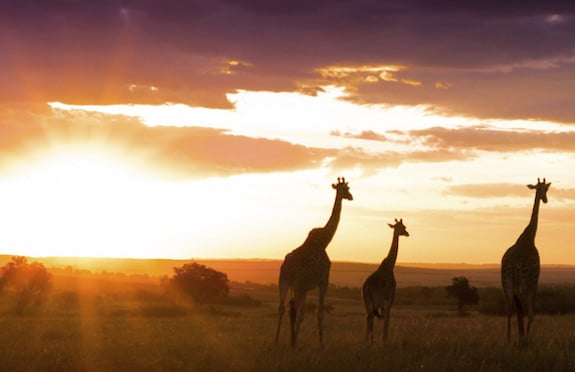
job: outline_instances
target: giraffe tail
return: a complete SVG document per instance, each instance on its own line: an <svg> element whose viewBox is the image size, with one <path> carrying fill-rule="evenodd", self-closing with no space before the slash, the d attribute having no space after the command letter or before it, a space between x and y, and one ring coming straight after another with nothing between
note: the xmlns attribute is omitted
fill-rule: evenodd
<svg viewBox="0 0 575 372"><path fill-rule="evenodd" d="M372 309L371 313L375 316L380 319L383 317L383 310L382 306L380 306L376 305L376 301L374 299L372 294L370 293L368 299L369 297L369 302L371 302L370 307Z"/></svg>
<svg viewBox="0 0 575 372"><path fill-rule="evenodd" d="M291 322L295 322L296 316L296 308L294 299L291 299L289 303L289 310L290 318Z"/></svg>
<svg viewBox="0 0 575 372"><path fill-rule="evenodd" d="M518 296L513 296L514 302L515 302L516 310L519 314L524 314L522 304Z"/></svg>

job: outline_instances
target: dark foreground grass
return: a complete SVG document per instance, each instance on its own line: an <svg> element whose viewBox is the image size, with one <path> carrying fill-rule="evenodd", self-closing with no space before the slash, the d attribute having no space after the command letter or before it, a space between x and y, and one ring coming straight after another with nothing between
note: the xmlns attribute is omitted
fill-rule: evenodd
<svg viewBox="0 0 575 372"><path fill-rule="evenodd" d="M399 308L392 310L392 323L388 343L364 344L364 317L358 304L337 305L325 320L326 345L322 350L318 345L315 314L306 314L299 347L294 351L289 348L288 320L284 319L281 341L277 346L273 341L277 319L275 303L249 309L225 308L183 313L168 312L163 316L148 316L129 311L121 312L75 312L67 314L48 312L24 316L2 315L0 319L0 367L7 371L303 371L307 370L336 371L575 371L575 316L539 316L534 324L531 342L526 348L519 348L505 341L505 318L477 315L461 318L448 311L431 312L424 309ZM376 323L377 331L381 332L381 324Z"/></svg>

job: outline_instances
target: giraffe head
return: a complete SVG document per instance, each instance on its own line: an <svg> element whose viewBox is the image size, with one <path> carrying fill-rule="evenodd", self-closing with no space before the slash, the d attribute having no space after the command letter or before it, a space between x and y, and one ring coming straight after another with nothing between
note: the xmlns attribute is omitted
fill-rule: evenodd
<svg viewBox="0 0 575 372"><path fill-rule="evenodd" d="M404 236L408 237L409 235L408 231L407 231L405 226L403 223L402 219L399 220L395 219L395 224L388 224L390 228L394 229L395 232L396 230L399 236Z"/></svg>
<svg viewBox="0 0 575 372"><path fill-rule="evenodd" d="M336 190L337 194L337 196L343 198L341 199L353 200L353 197L349 190L349 186L344 177L338 177L337 182L338 180L337 184L332 184L332 188Z"/></svg>
<svg viewBox="0 0 575 372"><path fill-rule="evenodd" d="M544 178L542 182L538 177L538 180L537 185L532 185L530 184L526 186L530 189L535 189L536 191L536 197L545 203L547 203L548 199L547 198L547 192L551 183L546 183L546 179Z"/></svg>

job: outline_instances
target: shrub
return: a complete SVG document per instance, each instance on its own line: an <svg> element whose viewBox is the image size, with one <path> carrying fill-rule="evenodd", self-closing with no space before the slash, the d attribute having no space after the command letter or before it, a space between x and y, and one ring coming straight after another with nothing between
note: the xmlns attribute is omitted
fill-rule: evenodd
<svg viewBox="0 0 575 372"><path fill-rule="evenodd" d="M174 268L175 275L168 281L168 286L175 289L179 292L190 296L197 302L202 304L221 296L226 297L229 292L229 282L227 274L215 270L204 265L193 262L179 267Z"/></svg>
<svg viewBox="0 0 575 372"><path fill-rule="evenodd" d="M51 275L46 269L43 264L36 262L28 263L26 257L12 257L11 261L0 268L0 289L12 295L15 299L16 311L18 314L22 314L26 308L32 305L38 306L42 303L51 286Z"/></svg>
<svg viewBox="0 0 575 372"><path fill-rule="evenodd" d="M461 315L465 314L464 307L466 305L474 305L479 303L479 298L478 289L475 287L470 287L468 279L465 276L455 277L452 280L452 285L445 287L449 297L456 297L458 301L458 310Z"/></svg>

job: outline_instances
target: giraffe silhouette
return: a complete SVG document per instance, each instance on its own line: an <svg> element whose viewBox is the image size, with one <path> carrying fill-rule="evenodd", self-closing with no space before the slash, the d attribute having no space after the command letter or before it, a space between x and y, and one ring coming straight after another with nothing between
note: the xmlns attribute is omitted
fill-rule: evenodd
<svg viewBox="0 0 575 372"><path fill-rule="evenodd" d="M511 320L514 310L517 316L519 344L525 344L535 313L534 304L537 290L540 267L539 255L534 242L537 229L540 200L547 204L547 192L551 183L546 183L545 177L542 182L538 179L537 185L526 185L530 189L535 190L535 198L530 222L514 244L505 253L502 258L501 273L502 284L505 296L507 311L507 337L510 342ZM526 331L524 325L524 315L528 316Z"/></svg>
<svg viewBox="0 0 575 372"><path fill-rule="evenodd" d="M290 312L290 344L292 348L296 346L296 341L300 326L303 321L307 291L319 286L318 324L320 345L323 346L323 324L324 298L328 287L329 273L331 263L326 252L326 248L334 236L339 223L343 199L354 200L349 190L349 186L344 178L338 178L337 183L331 185L336 191L335 200L331 215L325 226L321 228L315 228L311 230L302 245L286 255L280 269L279 282L279 295L280 299L279 312L279 317L276 336L276 344L279 340L281 324L285 309L285 302L287 294L291 289Z"/></svg>
<svg viewBox="0 0 575 372"><path fill-rule="evenodd" d="M371 274L365 281L362 287L362 295L367 315L367 328L365 338L366 342L370 339L374 342L373 329L374 317L382 318L384 319L382 340L386 341L389 326L390 314L390 310L394 300L396 285L393 269L397 258L399 241L399 236L410 236L401 220L395 219L395 224L388 224L393 230L393 236L391 246L387 256L382 262L376 271Z"/></svg>

